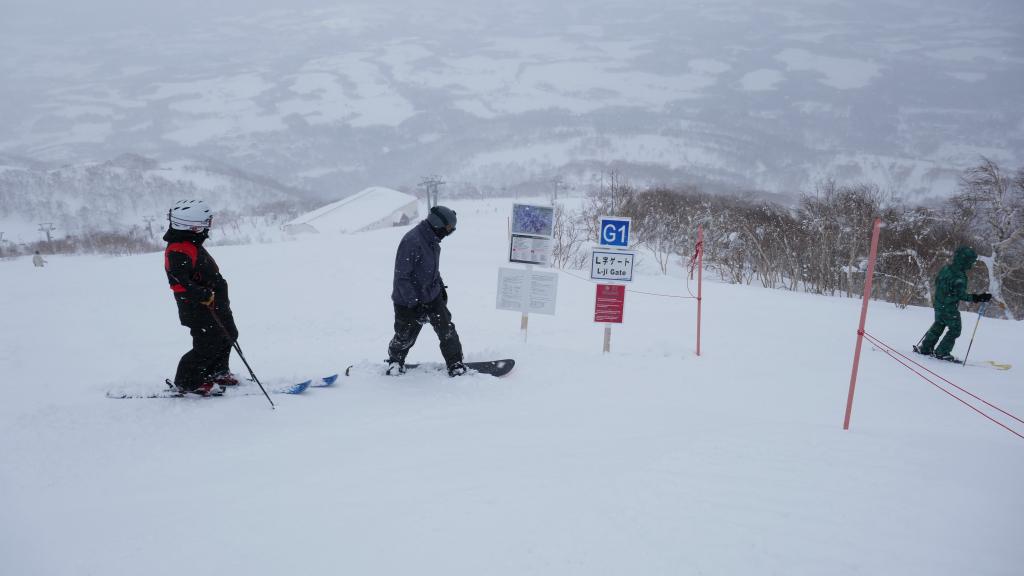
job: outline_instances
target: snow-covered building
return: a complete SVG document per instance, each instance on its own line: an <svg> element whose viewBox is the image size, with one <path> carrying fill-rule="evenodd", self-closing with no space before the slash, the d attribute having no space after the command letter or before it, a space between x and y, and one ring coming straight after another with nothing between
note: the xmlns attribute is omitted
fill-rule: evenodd
<svg viewBox="0 0 1024 576"><path fill-rule="evenodd" d="M418 202L417 197L385 187L369 187L351 196L304 214L287 223L283 227L284 231L292 234L338 232L348 233L407 224L418 218Z"/></svg>

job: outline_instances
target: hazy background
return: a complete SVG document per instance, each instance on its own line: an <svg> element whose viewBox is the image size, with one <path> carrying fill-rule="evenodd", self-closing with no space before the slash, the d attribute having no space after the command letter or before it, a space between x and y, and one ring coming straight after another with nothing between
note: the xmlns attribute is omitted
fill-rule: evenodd
<svg viewBox="0 0 1024 576"><path fill-rule="evenodd" d="M539 2L355 2L297 1L166 2L114 0L79 2L0 0L0 224L81 209L83 196L104 187L110 212L130 203L125 197L155 178L190 184L152 196L153 211L176 194L195 191L231 208L300 198L312 202L344 196L372 184L412 190L426 174L442 174L451 193L493 194L548 189L556 176L578 191L613 169L639 183L694 183L720 190L758 190L789 195L811 189L821 178L871 182L911 200L950 195L960 170L985 155L1010 167L1019 167L1024 147L1024 40L1021 2L760 0Z"/></svg>

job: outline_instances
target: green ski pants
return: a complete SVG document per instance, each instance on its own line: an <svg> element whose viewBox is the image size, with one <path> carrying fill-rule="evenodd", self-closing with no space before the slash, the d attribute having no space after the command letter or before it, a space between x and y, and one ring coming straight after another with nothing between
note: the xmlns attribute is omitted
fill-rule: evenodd
<svg viewBox="0 0 1024 576"><path fill-rule="evenodd" d="M935 355L943 355L950 354L954 346L956 339L960 336L962 328L960 311L948 312L935 310L935 320L927 332L921 346L921 352L930 353L934 350ZM945 330L945 336L939 340Z"/></svg>

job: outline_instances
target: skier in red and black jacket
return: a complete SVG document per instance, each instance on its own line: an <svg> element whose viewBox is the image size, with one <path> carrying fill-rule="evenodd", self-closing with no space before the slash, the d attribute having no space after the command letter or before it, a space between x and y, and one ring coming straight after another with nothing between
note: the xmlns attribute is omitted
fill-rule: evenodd
<svg viewBox="0 0 1024 576"><path fill-rule="evenodd" d="M238 334L230 307L227 284L213 258L203 246L212 224L212 213L202 200L183 200L177 202L168 212L169 228L163 238L168 243L165 252L165 271L178 308L180 323L190 329L193 340L193 348L181 357L173 384L181 391L205 395L215 391L215 386L237 385L239 380L229 370L230 352Z"/></svg>

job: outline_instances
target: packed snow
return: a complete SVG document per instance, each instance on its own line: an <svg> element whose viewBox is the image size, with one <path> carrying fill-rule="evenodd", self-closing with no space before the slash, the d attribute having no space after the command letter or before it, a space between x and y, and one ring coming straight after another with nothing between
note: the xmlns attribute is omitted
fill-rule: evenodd
<svg viewBox="0 0 1024 576"><path fill-rule="evenodd" d="M626 300L625 323L612 329L611 353L601 353L603 326L592 322L594 287L581 272L560 272L557 316L533 315L524 340L518 313L495 310L496 269L507 264L507 222L512 200L454 202L459 230L442 244L441 267L468 360L515 357L516 369L505 378L410 373L397 379L363 373L297 396L275 395L276 411L259 395L203 399L109 400L107 390L157 391L191 341L179 324L159 253L130 257L49 257L49 266L35 269L27 258L2 261L0 368L5 386L0 404L0 565L4 574L202 575L247 574L857 574L1008 575L1019 574L1024 440L991 423L866 344L849 432L842 428L860 301L704 281L702 356L695 356L695 304L690 295L681 266L662 277L652 259L642 263ZM382 362L392 329L391 280L393 257L405 227L347 235L317 235L286 243L210 248L229 282L242 348L258 376L268 382L288 382ZM980 324L970 358L1014 363L1011 371L931 362L929 368L1017 416L1024 412L1022 324L985 318ZM931 310L872 302L867 330L907 352L931 322ZM436 336L426 328L409 361L439 361ZM954 352L962 357L977 316L964 313L965 334ZM232 368L246 374L236 355Z"/></svg>
<svg viewBox="0 0 1024 576"><path fill-rule="evenodd" d="M282 226L286 232L301 230L308 232L358 232L374 227L389 226L396 223L400 223L403 216L408 220L416 216L417 200L415 196L384 187L371 187L335 202L331 203L299 216Z"/></svg>

